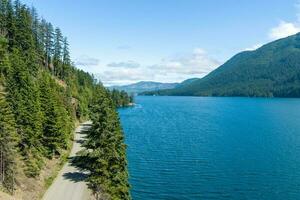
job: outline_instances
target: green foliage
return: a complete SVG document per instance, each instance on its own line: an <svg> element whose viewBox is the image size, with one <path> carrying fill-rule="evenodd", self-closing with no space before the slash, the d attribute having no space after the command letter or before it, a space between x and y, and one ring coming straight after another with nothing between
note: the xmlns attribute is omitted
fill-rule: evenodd
<svg viewBox="0 0 300 200"><path fill-rule="evenodd" d="M9 188L13 187L13 174L16 169L17 164L16 161L18 156L17 155L18 149L17 145L19 141L19 138L16 131L14 117L11 108L7 102L5 97L3 93L0 92L0 114L1 112L0 119L0 150L2 154L1 157L0 164L4 163L5 168L4 170L4 174L5 178L3 183L5 187ZM1 177L1 179L3 175L2 173Z"/></svg>
<svg viewBox="0 0 300 200"><path fill-rule="evenodd" d="M34 162L27 165L33 167L39 171L42 165L39 152L41 152L43 147L40 142L42 136L41 123L41 117L39 97L39 91L36 84L34 78L30 74L28 68L19 52L16 48L12 53L10 58L12 66L10 73L8 77L7 85L8 91L8 98L14 111L15 119L17 126L17 131L21 137L20 148L25 158L25 162ZM31 157L34 159L26 159ZM27 169L30 171L32 169Z"/></svg>
<svg viewBox="0 0 300 200"><path fill-rule="evenodd" d="M10 67L10 63L8 57L7 44L7 40L0 36L0 166L5 166L3 173L1 171L1 177L0 181L5 187L11 191L13 191L15 188L13 184L14 183L14 179L13 175L16 170L18 157L17 152L18 154L18 144L20 140L19 136L17 134L15 121L11 106L8 104L7 99L5 87L5 78L8 73Z"/></svg>
<svg viewBox="0 0 300 200"><path fill-rule="evenodd" d="M43 146L46 148L46 156L50 157L56 154L60 155L62 150L67 148L70 138L70 134L72 130L72 124L71 126L72 119L68 112L67 108L64 104L64 94L61 89L59 85L57 85L54 79L46 72L42 72L39 79L40 87L40 97L42 117L43 136L42 141Z"/></svg>
<svg viewBox="0 0 300 200"><path fill-rule="evenodd" d="M124 143L124 137L117 113L115 110L115 106L108 92L99 86L96 90L97 92L94 98L91 109L92 113L91 117L93 124L87 135L87 139L84 145L86 149L85 151L81 152L79 159L77 160L82 168L90 171L89 177L88 179L90 188L94 191L96 195L105 194L110 199L121 199L123 200L130 199L128 177L126 155L126 147Z"/></svg>
<svg viewBox="0 0 300 200"><path fill-rule="evenodd" d="M254 51L248 51L240 53L236 55L218 68L203 78L192 82L193 83L184 84L172 90L165 90L147 93L149 94L172 95L185 95L208 96L239 96L262 97L300 97L300 34L298 34L269 43Z"/></svg>
<svg viewBox="0 0 300 200"><path fill-rule="evenodd" d="M129 106L132 102L133 104L133 95L130 95L124 91L121 91L114 89L111 92L111 97L116 108L117 107L124 107Z"/></svg>
<svg viewBox="0 0 300 200"><path fill-rule="evenodd" d="M62 156L72 140L72 134L75 120L93 119L94 124L86 144L89 154L86 158L91 167L88 168L91 173L89 180L91 188L95 191L100 187L113 199L130 199L125 148L122 130L115 108L119 106L125 106L131 101L128 95L123 92L108 93L101 84L96 82L93 76L72 66L69 53L69 46L67 38L63 36L59 28L54 29L52 24L43 19L40 20L35 8L30 9L17 0L13 3L9 0L0 0L0 138L0 152L4 154L5 167L5 180L3 185L8 187L8 183L11 183L14 177L13 171L19 157L24 167L23 171L28 177L37 177L44 165L46 159ZM111 97L115 98L113 102Z"/></svg>
<svg viewBox="0 0 300 200"><path fill-rule="evenodd" d="M60 155L63 150L67 148L70 142L76 111L71 102L73 94L67 92L69 86L62 86L64 83L53 76L49 72L56 72L57 78L73 79L77 80L77 75L81 73L70 65L70 61L64 62L62 53L63 41L63 37L58 27L54 34L52 25L44 20L40 20L34 8L29 9L18 1L12 2L8 0L1 0L0 18L4 20L1 21L0 50L0 89L6 86L7 94L5 97L10 104L14 118L14 126L20 139L17 145L21 156L25 164L25 173L29 176L37 176L42 168L44 163L44 157L50 158L55 155ZM76 82L73 86L79 97L86 86L82 86ZM64 52L64 59L69 58L68 51ZM69 70L69 75L62 73ZM60 66L54 68L54 63ZM64 71L62 69L62 63L64 63ZM47 68L42 67L45 63ZM65 38L64 44L67 43ZM54 35L56 39L54 42Z"/></svg>

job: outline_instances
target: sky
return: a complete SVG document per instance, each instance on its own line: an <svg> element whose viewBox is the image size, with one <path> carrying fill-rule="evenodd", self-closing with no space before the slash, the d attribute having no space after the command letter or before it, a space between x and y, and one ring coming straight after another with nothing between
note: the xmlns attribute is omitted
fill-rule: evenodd
<svg viewBox="0 0 300 200"><path fill-rule="evenodd" d="M268 42L294 34L300 31L300 2L296 0L170 0L50 0L22 0L26 5L36 7L40 15L55 26L60 27L62 31L69 41L72 59L77 67L94 74L98 78L106 85L122 85L142 81L179 82L189 78L202 77L218 67L236 53L246 50L253 50Z"/></svg>

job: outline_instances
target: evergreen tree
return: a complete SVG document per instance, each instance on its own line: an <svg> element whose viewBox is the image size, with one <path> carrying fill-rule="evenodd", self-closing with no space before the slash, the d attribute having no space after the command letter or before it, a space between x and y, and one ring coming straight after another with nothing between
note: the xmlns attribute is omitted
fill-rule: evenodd
<svg viewBox="0 0 300 200"><path fill-rule="evenodd" d="M64 37L63 42L63 50L62 57L63 55L62 62L63 62L62 67L61 78L64 79L68 76L69 71L71 63L70 58L69 48L69 44L66 37Z"/></svg>
<svg viewBox="0 0 300 200"><path fill-rule="evenodd" d="M5 0L0 0L0 35L6 35L7 31L7 6L8 2Z"/></svg>
<svg viewBox="0 0 300 200"><path fill-rule="evenodd" d="M10 70L10 65L11 65L9 60L8 47L7 45L8 43L7 39L0 35L0 74L2 78L6 77L8 74L9 68Z"/></svg>
<svg viewBox="0 0 300 200"><path fill-rule="evenodd" d="M133 98L132 94L131 96L127 93L124 91L119 91L115 89L114 89L110 92L111 96L111 97L114 103L115 107L124 107L129 106L132 102L133 104Z"/></svg>
<svg viewBox="0 0 300 200"><path fill-rule="evenodd" d="M42 141L44 147L46 147L46 154L49 158L56 154L60 155L62 149L66 149L69 142L71 130L70 123L72 119L69 116L64 104L60 101L59 97L56 90L54 89L58 87L52 77L45 73L43 73L40 79L40 90L41 110L43 114L42 121L43 133L44 133Z"/></svg>
<svg viewBox="0 0 300 200"><path fill-rule="evenodd" d="M53 25L51 23L47 23L46 25L45 40L45 59L46 67L47 67L53 72L52 60L53 51L54 47L54 32Z"/></svg>
<svg viewBox="0 0 300 200"><path fill-rule="evenodd" d="M45 19L41 19L40 23L39 21L38 33L38 37L40 50L39 55L41 60L42 58L42 63L48 70L47 61L47 55L46 46L46 42L47 36L46 38L47 30L47 21Z"/></svg>
<svg viewBox="0 0 300 200"><path fill-rule="evenodd" d="M31 27L34 40L35 46L37 50L40 50L40 46L38 45L40 45L39 36L39 30L40 26L39 26L40 24L38 15L36 9L33 7L31 7L30 11L31 19L32 17L31 23L32 21Z"/></svg>
<svg viewBox="0 0 300 200"><path fill-rule="evenodd" d="M97 90L97 94L93 103L92 112L93 113L91 117L93 124L87 136L87 140L84 145L87 150L80 155L82 155L81 159L85 161L82 167L90 171L90 174L88 179L89 185L98 197L101 194L105 194L110 199L116 200L121 199L123 200L130 199L128 177L126 155L126 147L124 143L124 137L117 113L113 103L106 90L99 88Z"/></svg>
<svg viewBox="0 0 300 200"><path fill-rule="evenodd" d="M14 182L14 174L16 170L17 161L18 155L17 157L18 150L17 146L19 139L15 128L16 124L15 123L13 114L10 106L7 102L5 95L6 94L5 87L5 78L10 68L10 63L8 57L7 45L7 41L4 37L0 37L0 170L1 168L0 175L0 181L6 188L10 190L10 191L14 189L13 180Z"/></svg>
<svg viewBox="0 0 300 200"><path fill-rule="evenodd" d="M13 7L11 0L8 0L6 4L6 28L7 36L9 40L9 45L8 47L11 52L16 43L16 35L17 29L16 24L16 20L14 12Z"/></svg>
<svg viewBox="0 0 300 200"><path fill-rule="evenodd" d="M42 160L40 156L43 150L43 146L41 145L40 140L42 135L41 128L41 118L39 96L39 92L37 88L33 78L30 74L28 69L18 50L15 49L10 59L13 67L9 75L8 80L8 94L9 102L11 102L16 120L17 126L17 130L21 137L20 148L25 158L25 162L29 162L27 171L28 175L34 176L39 173L42 166Z"/></svg>
<svg viewBox="0 0 300 200"><path fill-rule="evenodd" d="M61 77L62 71L62 47L63 37L60 29L58 28L56 28L55 31L54 48L53 62L54 68L54 72L56 76Z"/></svg>
<svg viewBox="0 0 300 200"><path fill-rule="evenodd" d="M32 24L32 20L29 11L26 6L20 4L20 2L16 1L15 2L15 11L16 27L17 29L15 37L17 47L20 48L25 54L25 52L33 47L33 41L32 28L31 30Z"/></svg>
<svg viewBox="0 0 300 200"><path fill-rule="evenodd" d="M15 179L14 175L17 171L16 169L18 157L18 150L17 145L19 141L18 135L16 133L14 117L10 107L5 98L5 94L3 90L0 93L0 150L0 167L2 171L0 173L0 181L7 189L11 191L15 189L14 180Z"/></svg>
<svg viewBox="0 0 300 200"><path fill-rule="evenodd" d="M55 35L52 24L43 19L40 20L35 9L30 9L18 1L0 0L0 150L3 156L1 162L6 164L3 175L7 178L1 179L4 187L10 188L14 178L13 174L18 161L25 168L21 170L28 176L33 177L38 176L46 160L55 156L59 157L68 148L71 141L73 128L75 120L81 120L92 118L94 124L85 144L88 164L86 168L90 170L89 182L92 189L98 194L99 188L112 199L130 199L129 190L127 167L123 134L115 108L119 106L128 105L128 95L123 92L117 92L113 95L108 92L101 84L97 83L92 75L74 67L71 62L67 38L63 36L59 28L55 28ZM117 103L113 103L112 96L117 98Z"/></svg>

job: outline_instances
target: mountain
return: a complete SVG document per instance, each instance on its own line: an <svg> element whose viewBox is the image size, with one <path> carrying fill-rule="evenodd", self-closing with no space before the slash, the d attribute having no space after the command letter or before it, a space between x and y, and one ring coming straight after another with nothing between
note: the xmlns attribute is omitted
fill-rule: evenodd
<svg viewBox="0 0 300 200"><path fill-rule="evenodd" d="M148 95L186 95L195 96L238 96L261 97L300 97L300 32L298 34L269 43L254 51L244 51L234 56L218 68L203 78L182 84L173 89L162 90L144 93Z"/></svg>
<svg viewBox="0 0 300 200"><path fill-rule="evenodd" d="M148 81L143 81L132 84L121 86L112 86L108 88L111 89L123 90L129 93L139 93L148 91L161 90L168 89L172 89L179 85L178 83L164 83Z"/></svg>
<svg viewBox="0 0 300 200"><path fill-rule="evenodd" d="M200 80L200 78L193 78L185 80L179 84L178 85L177 87L180 87L184 85L189 84L195 81Z"/></svg>

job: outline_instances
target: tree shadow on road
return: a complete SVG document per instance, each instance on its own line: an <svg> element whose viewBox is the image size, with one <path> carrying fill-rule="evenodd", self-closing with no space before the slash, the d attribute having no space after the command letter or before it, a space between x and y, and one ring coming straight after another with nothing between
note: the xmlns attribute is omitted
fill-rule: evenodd
<svg viewBox="0 0 300 200"><path fill-rule="evenodd" d="M83 139L79 139L75 140L75 142L82 145L83 143L84 145L85 140Z"/></svg>
<svg viewBox="0 0 300 200"><path fill-rule="evenodd" d="M67 172L69 173L65 173L64 172L63 177L66 179L76 183L76 182L80 182L85 181L88 176L88 175L82 172Z"/></svg>

